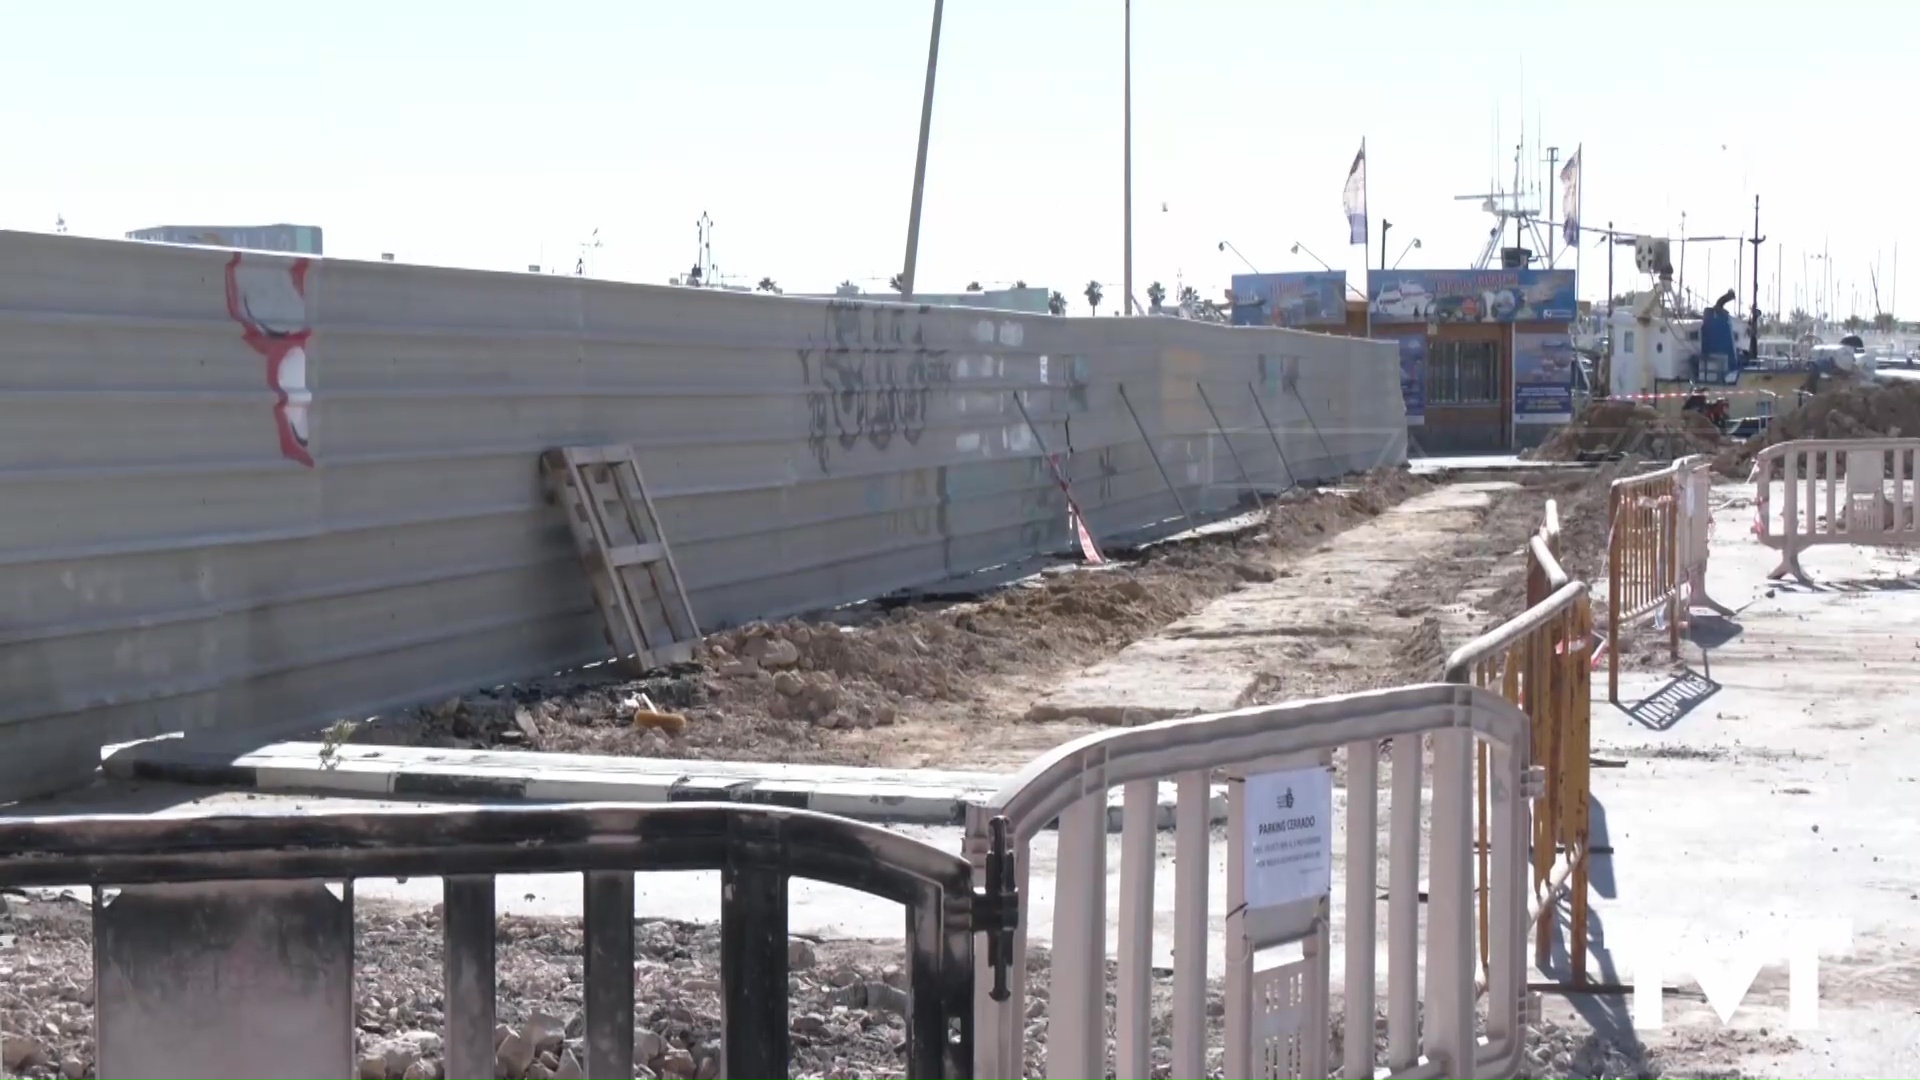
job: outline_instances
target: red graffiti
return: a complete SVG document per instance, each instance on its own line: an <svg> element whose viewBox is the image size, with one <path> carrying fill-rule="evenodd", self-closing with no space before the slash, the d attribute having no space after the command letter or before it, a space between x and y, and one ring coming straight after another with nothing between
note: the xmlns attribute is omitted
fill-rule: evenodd
<svg viewBox="0 0 1920 1080"><path fill-rule="evenodd" d="M242 253L235 253L227 264L225 273L228 314L243 329L243 341L266 361L267 384L276 396L273 410L283 456L311 468L314 464L310 446L310 416L312 397L307 378L307 347L312 331L306 300L306 279L312 260L301 258L290 261L244 262Z"/></svg>

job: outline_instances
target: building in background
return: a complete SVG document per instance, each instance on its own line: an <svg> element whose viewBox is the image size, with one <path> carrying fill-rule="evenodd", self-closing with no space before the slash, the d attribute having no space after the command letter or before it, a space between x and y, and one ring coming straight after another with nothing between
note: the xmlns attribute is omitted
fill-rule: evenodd
<svg viewBox="0 0 1920 1080"><path fill-rule="evenodd" d="M1536 446L1573 417L1575 396L1584 387L1570 329L1578 313L1575 271L1552 269L1372 270L1367 275L1370 302L1348 301L1344 328L1325 327L1324 332L1395 342L1400 356L1402 393L1409 426L1409 450L1414 456L1513 451Z"/></svg>
<svg viewBox="0 0 1920 1080"><path fill-rule="evenodd" d="M281 223L261 226L182 226L168 225L132 231L126 234L128 239L144 241L294 253L317 256L322 254L322 228Z"/></svg>
<svg viewBox="0 0 1920 1080"><path fill-rule="evenodd" d="M1500 452L1534 447L1571 418L1577 367L1568 331L1577 314L1575 271L1511 269L1376 271L1369 272L1370 308L1359 311L1375 338L1396 341L1402 353L1403 387L1411 420L1417 403L1417 445L1426 453Z"/></svg>

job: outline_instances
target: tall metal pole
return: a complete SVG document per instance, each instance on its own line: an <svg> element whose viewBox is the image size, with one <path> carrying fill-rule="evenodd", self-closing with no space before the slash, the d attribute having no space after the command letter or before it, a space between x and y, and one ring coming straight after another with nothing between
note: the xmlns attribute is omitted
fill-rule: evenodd
<svg viewBox="0 0 1920 1080"><path fill-rule="evenodd" d="M900 280L902 298L910 298L914 293L917 258L930 132L930 125L944 0L935 0L919 137L904 268Z"/></svg>
<svg viewBox="0 0 1920 1080"><path fill-rule="evenodd" d="M1686 213L1683 209L1680 215L1680 232L1681 236L1680 261L1678 271L1679 299L1683 310L1687 303L1687 295L1685 285L1685 270L1687 246L1686 233Z"/></svg>
<svg viewBox="0 0 1920 1080"><path fill-rule="evenodd" d="M1132 214L1133 210L1131 176L1131 0L1126 0L1123 9L1124 86L1123 93L1123 190L1124 212L1123 237L1123 304L1126 315L1133 315Z"/></svg>
<svg viewBox="0 0 1920 1080"><path fill-rule="evenodd" d="M1753 234L1750 241L1754 249L1752 287L1751 328L1751 351L1748 358L1757 357L1761 330L1761 304L1759 288L1760 264L1760 246L1766 238L1759 231L1759 210L1760 198L1756 194L1755 199Z"/></svg>
<svg viewBox="0 0 1920 1080"><path fill-rule="evenodd" d="M1548 147L1549 176L1548 180L1549 184L1558 184L1558 147ZM1553 267L1554 251L1554 241L1553 228L1548 228L1547 233L1547 250L1548 266ZM1545 209L1551 209L1551 200L1542 200L1547 203Z"/></svg>
<svg viewBox="0 0 1920 1080"><path fill-rule="evenodd" d="M1372 339L1372 297L1373 293L1367 268L1367 238L1363 234L1362 249L1362 263L1363 287L1362 298L1365 303L1365 334L1368 339ZM1368 199L1367 180L1371 170L1366 161L1366 139L1364 135L1360 152L1363 170L1362 178L1363 186L1361 203L1363 210L1363 221L1370 222L1371 207ZM1383 227L1383 248L1385 231Z"/></svg>
<svg viewBox="0 0 1920 1080"><path fill-rule="evenodd" d="M1614 356L1615 315L1614 270L1618 239L1614 229L1614 222L1609 220L1607 224L1607 242L1609 250L1607 285L1607 325L1602 384L1606 389L1606 395L1610 396L1611 387L1612 363Z"/></svg>

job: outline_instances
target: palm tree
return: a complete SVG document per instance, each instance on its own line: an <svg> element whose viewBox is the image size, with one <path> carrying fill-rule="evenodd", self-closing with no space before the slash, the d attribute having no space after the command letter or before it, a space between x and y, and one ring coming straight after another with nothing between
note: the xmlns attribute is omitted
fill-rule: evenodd
<svg viewBox="0 0 1920 1080"><path fill-rule="evenodd" d="M895 274L889 278L888 286L891 290L904 295L905 290L901 274Z"/></svg>
<svg viewBox="0 0 1920 1080"><path fill-rule="evenodd" d="M1085 288L1084 294L1093 314L1097 316L1097 309L1103 297L1103 290L1101 284L1096 281L1090 281Z"/></svg>
<svg viewBox="0 0 1920 1080"><path fill-rule="evenodd" d="M1058 291L1051 291L1048 301L1048 307L1050 314L1057 316L1065 316L1067 309L1067 301L1063 294Z"/></svg>
<svg viewBox="0 0 1920 1080"><path fill-rule="evenodd" d="M1159 310L1163 305L1167 295L1165 287L1156 280L1147 287L1146 294L1149 300L1151 310Z"/></svg>
<svg viewBox="0 0 1920 1080"><path fill-rule="evenodd" d="M763 277L758 283L757 288L760 292L777 293L781 291L774 280L769 277Z"/></svg>
<svg viewBox="0 0 1920 1080"><path fill-rule="evenodd" d="M1178 302L1180 306L1187 308L1198 308L1200 298L1197 289L1192 286L1183 286L1180 291Z"/></svg>
<svg viewBox="0 0 1920 1080"><path fill-rule="evenodd" d="M977 281L971 281L966 287L965 291L971 293L977 293L983 291L981 283Z"/></svg>
<svg viewBox="0 0 1920 1080"><path fill-rule="evenodd" d="M1016 280L1013 287L1018 290L1024 290L1028 288L1028 283L1024 280Z"/></svg>

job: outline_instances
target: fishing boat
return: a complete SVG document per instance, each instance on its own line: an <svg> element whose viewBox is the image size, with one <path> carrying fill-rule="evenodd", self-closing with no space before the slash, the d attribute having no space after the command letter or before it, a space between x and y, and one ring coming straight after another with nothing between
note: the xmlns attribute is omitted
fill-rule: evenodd
<svg viewBox="0 0 1920 1080"><path fill-rule="evenodd" d="M1678 412L1703 392L1726 399L1730 425L1736 432L1763 430L1773 418L1796 411L1831 377L1849 378L1872 375L1872 356L1849 345L1763 339L1755 346L1749 322L1735 319L1727 307L1736 297L1730 290L1696 319L1677 314L1668 240L1643 236L1635 242L1636 267L1653 279L1650 289L1634 294L1631 304L1614 306L1607 330L1612 355L1605 382L1611 396L1635 398L1665 412Z"/></svg>

